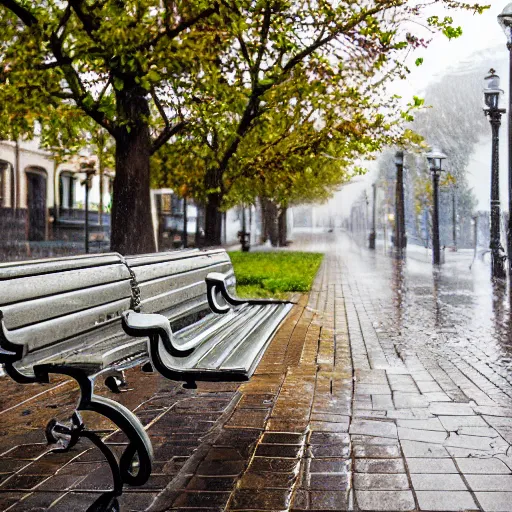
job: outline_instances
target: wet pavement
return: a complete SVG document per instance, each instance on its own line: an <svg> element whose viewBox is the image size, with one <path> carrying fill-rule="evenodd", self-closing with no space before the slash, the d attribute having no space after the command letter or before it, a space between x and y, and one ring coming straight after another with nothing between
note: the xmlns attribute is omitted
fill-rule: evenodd
<svg viewBox="0 0 512 512"><path fill-rule="evenodd" d="M406 262L388 257L381 248L372 253L341 233L296 234L292 250L319 250L327 253L310 295L303 297L276 335L250 382L242 384L200 384L198 390L188 390L155 374L133 370L127 373L129 391L113 397L138 413L155 447L155 467L149 482L141 488L127 488L119 503L122 511L224 511L429 510L446 511L467 510L512 511L512 346L507 288L490 284L488 265L472 259L472 252L448 253L442 269L434 272L424 249L410 248ZM70 416L78 393L69 381L57 380L49 385L17 385L4 378L0 398L0 510L84 510L110 487L110 472L99 451L82 440L70 453L51 453L45 442L44 427L50 418ZM103 430L112 448L126 441L112 427L92 415L86 417L87 426ZM105 387L100 394L112 396Z"/></svg>

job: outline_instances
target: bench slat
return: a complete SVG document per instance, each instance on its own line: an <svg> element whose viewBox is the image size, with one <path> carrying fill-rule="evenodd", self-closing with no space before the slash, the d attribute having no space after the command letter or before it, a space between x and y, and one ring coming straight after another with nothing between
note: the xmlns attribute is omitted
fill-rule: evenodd
<svg viewBox="0 0 512 512"><path fill-rule="evenodd" d="M17 278L25 276L32 276L68 270L91 267L96 267L118 263L122 260L118 253L106 253L108 254L88 255L83 255L60 258L45 259L39 260L31 260L20 262L9 262L0 264L0 280Z"/></svg>
<svg viewBox="0 0 512 512"><path fill-rule="evenodd" d="M183 287L189 286L194 283L205 282L205 278L212 268L220 272L229 272L231 268L228 264L223 262L210 267L193 270L183 273L160 278L149 281L142 282L140 285L141 299L143 303L155 297ZM146 312L155 312L159 310L148 311Z"/></svg>
<svg viewBox="0 0 512 512"><path fill-rule="evenodd" d="M183 259L160 262L149 265L144 265L133 267L133 270L139 283L156 279L175 275L202 268L210 268L219 263L225 262L229 263L229 258L225 252L210 254L199 253L195 256L188 257ZM128 263L132 266L132 260L127 259Z"/></svg>
<svg viewBox="0 0 512 512"><path fill-rule="evenodd" d="M92 267L90 268L82 268L71 271L64 271L14 279L2 283L0 287L0 304L5 305L14 303L86 288L119 281L130 279L130 274L125 265L118 263L106 265L100 269Z"/></svg>
<svg viewBox="0 0 512 512"><path fill-rule="evenodd" d="M70 337L78 335L86 331L99 329L105 324L112 322L120 322L121 313L130 308L130 298L125 298L114 302L95 307L69 315L52 319L47 321L8 332L8 339L13 343L25 346L27 351L31 352L41 347L52 344ZM101 332L98 332L98 336L101 336Z"/></svg>
<svg viewBox="0 0 512 512"><path fill-rule="evenodd" d="M100 285L89 288L36 299L1 307L7 329L15 329L90 308L115 301L124 298L131 297L131 288L128 280Z"/></svg>

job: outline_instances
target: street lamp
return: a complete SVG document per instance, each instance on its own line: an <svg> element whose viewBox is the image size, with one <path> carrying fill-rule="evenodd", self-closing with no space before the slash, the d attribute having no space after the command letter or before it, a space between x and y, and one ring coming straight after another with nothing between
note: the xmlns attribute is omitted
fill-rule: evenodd
<svg viewBox="0 0 512 512"><path fill-rule="evenodd" d="M491 172L491 217L490 240L492 275L495 278L505 278L503 249L500 242L500 209L499 186L499 130L501 123L501 117L507 110L499 108L500 95L504 92L499 88L500 82L500 78L492 68L486 78L485 76L486 86L484 90L484 96L486 108L484 110L485 115L489 117L492 131L492 149Z"/></svg>
<svg viewBox="0 0 512 512"><path fill-rule="evenodd" d="M395 195L395 216L396 220L395 225L395 236L394 242L395 248L399 251L406 247L407 242L405 232L405 219L404 196L403 176L404 162L404 151L397 151L395 155L395 163L397 171Z"/></svg>
<svg viewBox="0 0 512 512"><path fill-rule="evenodd" d="M371 231L369 237L369 249L375 250L376 246L376 201L377 193L376 183L373 183L372 186L372 224Z"/></svg>
<svg viewBox="0 0 512 512"><path fill-rule="evenodd" d="M510 72L509 77L509 100L508 123L508 197L509 217L507 233L507 246L509 258L509 268L512 272L512 192L512 1L504 9L498 17L498 22L502 28L507 38L507 47L509 51L509 68Z"/></svg>
<svg viewBox="0 0 512 512"><path fill-rule="evenodd" d="M442 162L447 156L439 150L434 148L426 155L429 163L433 184L433 235L432 239L433 255L433 265L440 265L440 248L439 225L439 200L438 191L440 175L442 170Z"/></svg>
<svg viewBox="0 0 512 512"><path fill-rule="evenodd" d="M85 253L88 254L89 252L89 193L92 183L92 178L96 171L94 166L94 162L95 161L91 160L80 163L81 171L86 174L86 177L82 184L85 185Z"/></svg>

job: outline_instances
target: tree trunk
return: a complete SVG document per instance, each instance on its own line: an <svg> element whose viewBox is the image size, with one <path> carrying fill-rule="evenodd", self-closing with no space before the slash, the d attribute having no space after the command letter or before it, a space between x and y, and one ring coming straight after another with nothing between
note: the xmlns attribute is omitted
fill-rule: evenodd
<svg viewBox="0 0 512 512"><path fill-rule="evenodd" d="M117 91L118 118L129 122L119 130L116 137L116 172L113 191L111 249L124 255L156 252L156 247L152 224L150 196L150 169L151 139L148 125L143 119L149 117L149 106L142 89L135 88Z"/></svg>
<svg viewBox="0 0 512 512"><path fill-rule="evenodd" d="M261 198L264 221L263 223L266 231L266 236L270 239L271 245L275 247L279 245L278 220L278 209L276 205L270 200L266 198Z"/></svg>
<svg viewBox="0 0 512 512"><path fill-rule="evenodd" d="M260 244L264 244L266 243L268 239L267 218L266 210L267 206L267 201L263 198L260 197L259 202L260 200L261 222Z"/></svg>
<svg viewBox="0 0 512 512"><path fill-rule="evenodd" d="M220 211L222 201L222 197L220 193L213 193L208 196L205 209L205 246L216 246L221 245L222 219L222 214Z"/></svg>
<svg viewBox="0 0 512 512"><path fill-rule="evenodd" d="M279 210L278 223L278 243L280 247L285 247L287 244L287 209L288 208L284 207Z"/></svg>

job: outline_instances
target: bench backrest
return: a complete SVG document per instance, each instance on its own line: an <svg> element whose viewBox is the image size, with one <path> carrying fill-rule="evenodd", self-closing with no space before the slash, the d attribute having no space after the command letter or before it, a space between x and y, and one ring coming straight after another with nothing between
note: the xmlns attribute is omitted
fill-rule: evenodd
<svg viewBox="0 0 512 512"><path fill-rule="evenodd" d="M173 323L181 326L191 322L199 315L210 311L207 299L205 278L209 272L221 272L229 275L228 283L230 287L234 287L235 281L232 264L225 250L221 249L203 251L196 250L167 252L140 256L131 256L126 258L127 262L134 274L140 290L141 305L139 310L143 313L159 313L164 315Z"/></svg>
<svg viewBox="0 0 512 512"><path fill-rule="evenodd" d="M121 313L131 307L132 299L131 274L122 257L114 252L110 254L72 257L15 263L0 264L0 312L2 316L2 327L0 335L0 346L5 350L15 352L19 358L35 351L44 350L51 353L51 347L66 340L88 333L94 333L93 338L104 337L104 331L117 329L121 332ZM10 358L4 354L4 360Z"/></svg>
<svg viewBox="0 0 512 512"><path fill-rule="evenodd" d="M129 309L138 309L142 312L165 314L176 327L184 326L210 311L207 300L205 278L209 272L221 272L229 275L228 283L233 287L235 283L232 265L225 250L184 250L123 258L115 253L0 264L0 362L23 361L23 367L38 363L59 354L90 346L108 339L113 343L126 337L121 324L121 313Z"/></svg>

